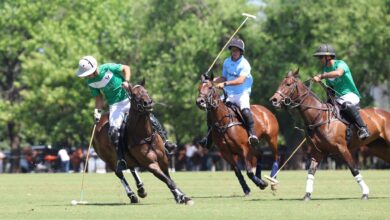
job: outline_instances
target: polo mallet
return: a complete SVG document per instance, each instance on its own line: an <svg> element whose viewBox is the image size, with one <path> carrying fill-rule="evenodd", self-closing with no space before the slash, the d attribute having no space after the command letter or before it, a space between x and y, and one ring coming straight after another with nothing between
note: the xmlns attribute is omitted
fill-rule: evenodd
<svg viewBox="0 0 390 220"><path fill-rule="evenodd" d="M271 177L267 175L264 175L264 179L265 178L271 182L271 183L276 185L277 184L280 182L276 179L275 178L277 175L283 168L292 157L302 145L306 140L306 139L305 137L302 141L295 149L289 157L279 169L275 174Z"/></svg>
<svg viewBox="0 0 390 220"><path fill-rule="evenodd" d="M221 54L226 47L230 42L235 35L242 27L249 18L256 19L256 16L245 13L242 13L242 15L246 17L239 27L236 30L231 36L229 39L218 54L216 58L215 58L213 62L210 66L205 74L206 75L208 75L209 71L210 71Z"/></svg>
<svg viewBox="0 0 390 220"><path fill-rule="evenodd" d="M80 199L79 201L75 200L72 200L71 203L72 205L83 204L87 204L88 202L83 200L83 194L84 178L86 171L88 163L89 155L91 146L95 131L96 127L96 123L95 122L92 133L90 140L88 149L83 173L81 186Z"/></svg>

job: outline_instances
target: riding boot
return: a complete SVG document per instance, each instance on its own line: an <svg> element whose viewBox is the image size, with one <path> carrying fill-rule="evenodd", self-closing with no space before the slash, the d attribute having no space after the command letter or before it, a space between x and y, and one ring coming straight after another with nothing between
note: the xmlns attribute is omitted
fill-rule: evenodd
<svg viewBox="0 0 390 220"><path fill-rule="evenodd" d="M205 137L204 137L198 142L201 146L206 148L209 149L212 147L212 135L211 131L212 127L211 125L211 121L208 111L207 114L207 133Z"/></svg>
<svg viewBox="0 0 390 220"><path fill-rule="evenodd" d="M114 146L116 151L117 157L116 173L117 172L122 172L122 171L127 169L127 164L125 160L124 159L124 153L122 144L120 142L120 130L114 127L110 127L109 133L112 143Z"/></svg>
<svg viewBox="0 0 390 220"><path fill-rule="evenodd" d="M245 108L243 109L242 110L242 114L246 128L249 134L248 142L252 147L256 146L259 142L258 138L255 134L254 129L254 122L251 111L249 108Z"/></svg>
<svg viewBox="0 0 390 220"><path fill-rule="evenodd" d="M349 117L352 119L355 125L358 129L358 136L362 141L370 136L370 134L365 123L364 122L361 117L358 109L357 106L347 102L342 105L344 111L347 115Z"/></svg>
<svg viewBox="0 0 390 220"><path fill-rule="evenodd" d="M164 146L165 148L168 152L169 153L178 147L177 146L177 145L173 143L172 143L168 140L167 139L167 132L165 131L160 123L156 117L152 114L150 114L150 118L153 128L158 132L164 143Z"/></svg>

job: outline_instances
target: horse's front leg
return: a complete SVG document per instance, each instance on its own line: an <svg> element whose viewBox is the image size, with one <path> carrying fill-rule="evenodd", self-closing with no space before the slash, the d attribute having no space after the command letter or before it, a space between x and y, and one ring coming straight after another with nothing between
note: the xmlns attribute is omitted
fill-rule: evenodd
<svg viewBox="0 0 390 220"><path fill-rule="evenodd" d="M252 168L253 168L251 160L252 160L252 156L248 153L245 157L244 159L247 173L247 175L255 184L257 186L262 190L264 190L268 185L269 184L265 181L261 179L260 173L256 173L260 175L259 176L255 175Z"/></svg>
<svg viewBox="0 0 390 220"><path fill-rule="evenodd" d="M147 193L145 189L144 190L144 185L136 170L134 168L130 168L131 173L136 182L137 189L137 193L139 197L144 198L147 196Z"/></svg>
<svg viewBox="0 0 390 220"><path fill-rule="evenodd" d="M368 187L363 179L362 175L361 175L353 158L350 152L347 148L347 146L341 146L339 151L347 164L352 174L359 185L362 191L362 195L361 199L363 200L367 200L368 199L369 191L369 187Z"/></svg>
<svg viewBox="0 0 390 220"><path fill-rule="evenodd" d="M310 166L309 166L307 178L306 183L306 191L303 200L306 201L310 201L311 199L311 195L313 191L314 181L314 176L319 165L323 157L324 156L320 153L316 151L312 156Z"/></svg>
<svg viewBox="0 0 390 220"><path fill-rule="evenodd" d="M192 205L193 203L192 199L184 194L176 185L173 180L166 175L164 173L160 168L157 162L153 162L155 163L150 163L147 167L150 172L159 179L165 183L171 191L175 199L176 203L181 204Z"/></svg>
<svg viewBox="0 0 390 220"><path fill-rule="evenodd" d="M237 178L238 179L241 186L246 197L247 196L250 194L250 189L245 180L244 177L239 169L236 165L232 165L232 169L233 169Z"/></svg>
<svg viewBox="0 0 390 220"><path fill-rule="evenodd" d="M116 172L115 170L115 175L119 178L125 190L127 195L129 198L132 204L133 203L139 203L139 199L138 198L135 194L131 189L126 180L122 172Z"/></svg>

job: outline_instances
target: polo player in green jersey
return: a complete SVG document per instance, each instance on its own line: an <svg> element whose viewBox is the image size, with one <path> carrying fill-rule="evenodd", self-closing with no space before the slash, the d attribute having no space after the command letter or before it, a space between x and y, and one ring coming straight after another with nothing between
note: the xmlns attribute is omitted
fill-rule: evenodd
<svg viewBox="0 0 390 220"><path fill-rule="evenodd" d="M347 64L342 60L335 60L336 55L335 51L330 44L321 44L320 46L314 54L320 61L322 68L323 73L318 75L314 76L314 81L318 82L322 80L322 79L326 79L326 84L332 88L335 92L336 98L336 102L341 105L341 109L352 121L352 123L356 125L358 129L358 134L359 138L363 140L370 136L369 132L366 125L362 119L359 112L359 104L361 96L358 90L355 85L351 72Z"/></svg>
<svg viewBox="0 0 390 220"><path fill-rule="evenodd" d="M95 106L94 113L95 123L98 123L101 117L102 109L104 106L104 100L103 96L105 97L109 106L109 135L117 153L117 158L118 158L116 171L120 172L128 168L124 158L124 146L120 146L119 142L120 138L120 129L125 117L125 114L129 112L131 105L126 91L129 87L129 83L131 75L130 66L122 64L108 63L98 66L96 59L92 56L84 56L79 62L79 68L76 74L79 77L87 79L87 83L91 91L93 97L95 97ZM152 113L150 117L153 127L159 134L163 140L165 148L169 150L176 148L175 144L170 143L167 139L166 133L157 119Z"/></svg>

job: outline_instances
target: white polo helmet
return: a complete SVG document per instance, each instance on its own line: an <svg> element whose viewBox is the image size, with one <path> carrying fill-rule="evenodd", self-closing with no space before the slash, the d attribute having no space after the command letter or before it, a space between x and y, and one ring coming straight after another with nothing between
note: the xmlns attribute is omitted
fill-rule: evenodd
<svg viewBox="0 0 390 220"><path fill-rule="evenodd" d="M95 72L97 68L97 63L96 59L92 56L84 56L79 62L79 68L76 74L79 77L84 77L89 75Z"/></svg>

